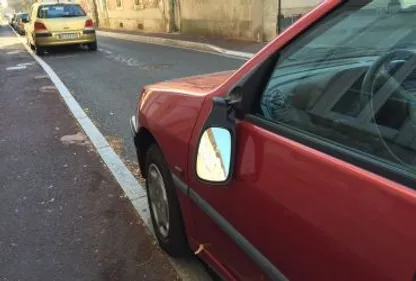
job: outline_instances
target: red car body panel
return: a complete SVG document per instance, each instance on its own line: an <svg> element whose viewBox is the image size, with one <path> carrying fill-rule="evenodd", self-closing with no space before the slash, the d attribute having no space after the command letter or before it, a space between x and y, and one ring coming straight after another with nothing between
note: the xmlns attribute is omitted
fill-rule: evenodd
<svg viewBox="0 0 416 281"><path fill-rule="evenodd" d="M141 101L137 108L138 110L137 116L141 126L141 130L146 130L150 132L164 153L165 158L171 170L174 171L180 168L183 172L181 179L186 179L187 163L188 145L199 111L206 96L209 93L232 74L232 71L228 71L209 75L204 75L169 81L155 84L144 90L141 96ZM189 236L193 234L191 211L189 199L178 192L180 202L183 210L185 227ZM207 81L203 85L201 81Z"/></svg>
<svg viewBox="0 0 416 281"><path fill-rule="evenodd" d="M317 151L244 122L238 123L238 144L234 179L226 189L201 184L193 177L189 177L189 185L202 197L217 210L254 245L291 280L363 280L409 280L414 273L416 261L413 248L408 246L416 244L416 226L413 222L416 211L416 193L407 188ZM197 219L199 243L212 245L206 249L213 252L218 259L228 261L235 266L228 270L240 280L268 280L236 245L232 240L216 227L210 218L203 213L193 214ZM265 241L277 241L272 244Z"/></svg>
<svg viewBox="0 0 416 281"><path fill-rule="evenodd" d="M141 97L141 101L138 107L138 116L141 127L149 130L165 153L166 159L171 169L177 167L186 172L187 163L187 159L183 157L188 154L188 144L201 107L204 100L208 94L231 75L232 71L198 76L158 83L144 90Z"/></svg>
<svg viewBox="0 0 416 281"><path fill-rule="evenodd" d="M172 172L183 181L216 210L290 280L349 281L353 280L366 281L411 281L416 271L416 222L416 193L411 189L301 144L242 121L237 123L237 145L233 181L226 187L210 186L196 180L194 164L196 151L202 127L211 111L213 96L224 96L250 71L342 2L341 0L325 1L283 33L234 73L226 72L203 77L199 76L156 84L148 87L143 94L139 106L139 118L141 126L151 132L161 148ZM201 243L205 246L200 256L211 265L227 280L270 280L247 254L184 194L178 191L184 221L190 244L194 251Z"/></svg>

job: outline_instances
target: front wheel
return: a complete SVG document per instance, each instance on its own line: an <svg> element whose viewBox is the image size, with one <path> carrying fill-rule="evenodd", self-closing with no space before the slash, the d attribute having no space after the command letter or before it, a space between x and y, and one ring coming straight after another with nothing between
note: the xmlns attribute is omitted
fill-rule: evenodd
<svg viewBox="0 0 416 281"><path fill-rule="evenodd" d="M152 222L156 237L161 247L172 257L183 257L190 253L184 230L180 208L173 181L166 162L160 149L155 143L148 149L146 160L146 183L147 195Z"/></svg>
<svg viewBox="0 0 416 281"><path fill-rule="evenodd" d="M96 51L97 49L97 41L90 43L87 44L88 49L91 51Z"/></svg>

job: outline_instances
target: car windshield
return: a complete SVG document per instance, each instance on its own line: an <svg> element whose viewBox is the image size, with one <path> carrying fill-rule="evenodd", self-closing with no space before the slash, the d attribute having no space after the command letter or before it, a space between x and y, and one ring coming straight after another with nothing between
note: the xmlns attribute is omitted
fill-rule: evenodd
<svg viewBox="0 0 416 281"><path fill-rule="evenodd" d="M279 62L268 83L259 112L269 120L292 125L350 148L356 149L392 162L405 170L414 173L416 168L414 144L403 141L397 136L404 136L415 141L416 107L416 72L415 68L416 34L414 22L416 11L415 7L416 1L396 2L389 0L379 0L371 1L357 0L344 2L337 10L314 26L280 52ZM306 115L299 116L288 112L292 105L295 110L302 109Z"/></svg>
<svg viewBox="0 0 416 281"><path fill-rule="evenodd" d="M38 13L38 17L41 18L53 18L72 17L79 17L84 16L86 15L81 6L77 5L61 5L57 4L59 5L43 5L39 7Z"/></svg>
<svg viewBox="0 0 416 281"><path fill-rule="evenodd" d="M22 20L27 20L28 18L28 14L23 14L20 16Z"/></svg>
<svg viewBox="0 0 416 281"><path fill-rule="evenodd" d="M327 20L318 25L302 39L300 41L307 42L297 51L291 54L290 58L286 59L284 65L309 62L314 63L323 63L334 60L373 56L377 56L393 48L407 48L416 49L416 43L414 31L414 21L416 2L415 0L410 0L399 2L387 0L363 1L359 0L346 3L344 8L335 13ZM326 36L319 36L324 33Z"/></svg>

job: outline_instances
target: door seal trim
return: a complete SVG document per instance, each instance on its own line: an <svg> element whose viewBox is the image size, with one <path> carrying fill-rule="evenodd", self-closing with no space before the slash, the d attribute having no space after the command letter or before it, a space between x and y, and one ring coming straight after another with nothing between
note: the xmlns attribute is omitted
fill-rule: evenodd
<svg viewBox="0 0 416 281"><path fill-rule="evenodd" d="M271 280L276 281L290 281L263 255L234 227L219 213L207 202L196 192L180 179L176 175L172 174L173 181L176 187L187 195L189 195L190 199L207 215L219 226L219 228L227 234L256 264Z"/></svg>

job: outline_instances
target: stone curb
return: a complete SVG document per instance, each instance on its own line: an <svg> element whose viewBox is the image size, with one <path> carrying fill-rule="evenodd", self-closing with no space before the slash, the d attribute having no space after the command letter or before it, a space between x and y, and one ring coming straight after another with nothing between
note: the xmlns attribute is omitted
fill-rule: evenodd
<svg viewBox="0 0 416 281"><path fill-rule="evenodd" d="M175 47L196 50L202 51L213 52L235 57L243 59L249 59L255 55L252 53L229 50L210 44L206 43L196 42L181 40L166 38L157 37L134 34L129 34L116 32L102 31L97 31L97 34L101 36L132 41L153 44Z"/></svg>

